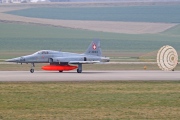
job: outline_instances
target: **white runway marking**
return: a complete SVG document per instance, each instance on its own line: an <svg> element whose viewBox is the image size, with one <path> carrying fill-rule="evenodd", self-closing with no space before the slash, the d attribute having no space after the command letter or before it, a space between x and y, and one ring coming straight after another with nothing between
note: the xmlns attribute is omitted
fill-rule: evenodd
<svg viewBox="0 0 180 120"><path fill-rule="evenodd" d="M83 71L83 73L76 73L76 71L66 72L61 73L57 72L35 71L35 73L31 73L28 71L0 71L0 81L96 81L101 80L99 81L116 80L158 80L180 80L180 71Z"/></svg>

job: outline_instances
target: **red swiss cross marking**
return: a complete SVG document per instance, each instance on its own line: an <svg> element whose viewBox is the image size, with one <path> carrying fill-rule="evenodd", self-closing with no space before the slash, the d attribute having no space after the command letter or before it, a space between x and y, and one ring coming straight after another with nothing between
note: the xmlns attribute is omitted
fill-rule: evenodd
<svg viewBox="0 0 180 120"><path fill-rule="evenodd" d="M95 44L93 42L92 48L95 50L97 48Z"/></svg>

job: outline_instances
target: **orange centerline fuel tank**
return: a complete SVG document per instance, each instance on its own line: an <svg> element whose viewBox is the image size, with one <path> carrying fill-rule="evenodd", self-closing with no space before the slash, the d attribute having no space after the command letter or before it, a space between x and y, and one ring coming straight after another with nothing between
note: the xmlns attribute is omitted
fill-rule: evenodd
<svg viewBox="0 0 180 120"><path fill-rule="evenodd" d="M46 65L48 66L43 66L42 68L43 70L54 71L67 71L72 70L77 68L77 66L63 65Z"/></svg>

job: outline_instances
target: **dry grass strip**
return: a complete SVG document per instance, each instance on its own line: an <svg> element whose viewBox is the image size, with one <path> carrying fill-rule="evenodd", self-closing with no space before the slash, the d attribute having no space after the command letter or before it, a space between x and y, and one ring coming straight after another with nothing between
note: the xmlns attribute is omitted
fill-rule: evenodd
<svg viewBox="0 0 180 120"><path fill-rule="evenodd" d="M154 23L136 22L121 22L103 21L91 21L73 20L55 20L49 19L33 18L25 17L21 16L11 15L3 13L0 13L0 21L5 22L17 22L29 24L33 24L46 25L50 26L61 27L77 29L90 30L94 31L109 32L117 33L134 34L141 34L150 33L150 34L162 32L168 29L177 25L178 24L160 23Z"/></svg>

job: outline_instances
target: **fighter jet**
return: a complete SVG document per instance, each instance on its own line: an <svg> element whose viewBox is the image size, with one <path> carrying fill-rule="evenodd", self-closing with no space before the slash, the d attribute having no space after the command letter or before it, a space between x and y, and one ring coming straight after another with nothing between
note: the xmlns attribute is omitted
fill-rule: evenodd
<svg viewBox="0 0 180 120"><path fill-rule="evenodd" d="M102 54L100 46L100 40L93 40L85 52L86 53L81 54L66 52L57 51L49 50L41 50L33 54L19 57L6 60L6 62L10 62L23 63L31 63L31 67L30 72L33 73L34 73L35 62L36 63L49 63L50 65L43 66L42 69L44 70L57 71L61 72L76 69L77 67L77 73L81 73L82 71L82 64L90 64L104 62L108 62L110 61L109 57L102 57ZM73 66L69 64L77 64L77 66Z"/></svg>

